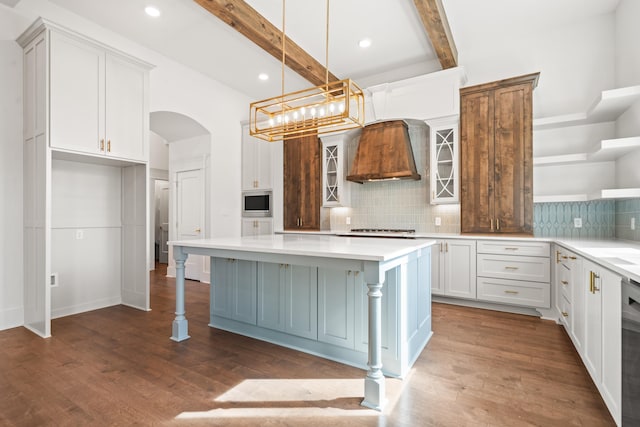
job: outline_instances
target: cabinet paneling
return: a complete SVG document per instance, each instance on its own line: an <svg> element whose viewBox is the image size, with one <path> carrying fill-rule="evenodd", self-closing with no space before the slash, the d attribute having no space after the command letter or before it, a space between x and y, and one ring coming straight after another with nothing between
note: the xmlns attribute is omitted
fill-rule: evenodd
<svg viewBox="0 0 640 427"><path fill-rule="evenodd" d="M272 189L272 173L271 169L272 165L272 150L273 144L251 136L249 129L249 124L242 125L242 190L263 189Z"/></svg>
<svg viewBox="0 0 640 427"><path fill-rule="evenodd" d="M258 305L257 309L258 325L268 328L311 339L317 339L317 292L318 268L285 264L266 263L259 262L257 282L258 294Z"/></svg>
<svg viewBox="0 0 640 427"><path fill-rule="evenodd" d="M357 271L321 268L318 272L318 340L324 342L349 348L354 348L354 301L355 289L364 288L363 275Z"/></svg>
<svg viewBox="0 0 640 427"><path fill-rule="evenodd" d="M466 233L491 232L532 234L533 203L532 180L533 175L532 152L532 92L537 82L538 73L461 89L460 143L461 153L461 230Z"/></svg>
<svg viewBox="0 0 640 427"><path fill-rule="evenodd" d="M622 355L621 340L621 277L585 259L583 266L583 288L586 293L585 302L585 337L583 351L581 355L584 363L614 419L620 424L621 412L621 398L622 376L621 359Z"/></svg>
<svg viewBox="0 0 640 427"><path fill-rule="evenodd" d="M321 160L322 155L320 141L316 135L285 140L283 145L284 179L284 230L320 230L320 209L322 193Z"/></svg>
<svg viewBox="0 0 640 427"><path fill-rule="evenodd" d="M472 240L450 240L438 241L432 248L431 254L432 264L432 294L455 297L476 299L476 242Z"/></svg>
<svg viewBox="0 0 640 427"><path fill-rule="evenodd" d="M148 127L147 100L147 70L142 66L90 42L52 31L51 36L50 65L50 106L51 128L50 141L51 147L78 152L142 161L146 159L146 136Z"/></svg>
<svg viewBox="0 0 640 427"><path fill-rule="evenodd" d="M25 276L25 327L45 337L50 335L50 316L71 314L121 303L145 310L150 310L147 262L148 242L147 212L148 72L150 65L44 20L38 19L16 40L24 48L24 122ZM111 152L107 134L107 123L118 138L125 134L123 151ZM60 253L91 257L85 262L69 263ZM101 258L109 271L90 270L85 269ZM110 109L119 111L108 118L106 113L108 98L113 102ZM58 278L52 300L51 276L56 274ZM92 274L100 276L95 283L86 279ZM128 72L118 73L120 68L126 68Z"/></svg>

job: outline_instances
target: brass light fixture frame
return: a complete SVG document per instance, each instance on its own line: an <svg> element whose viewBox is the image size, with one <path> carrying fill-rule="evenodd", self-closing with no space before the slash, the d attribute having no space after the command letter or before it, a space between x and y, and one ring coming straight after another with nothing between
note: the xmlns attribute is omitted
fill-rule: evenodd
<svg viewBox="0 0 640 427"><path fill-rule="evenodd" d="M282 48L282 95L250 103L250 135L271 142L314 134L321 134L340 131L364 126L364 93L353 80L348 79L332 82L328 81L329 0L326 0L327 9L326 26L326 63L325 84L302 90L284 94L284 71L286 54L285 47L285 0L283 1Z"/></svg>

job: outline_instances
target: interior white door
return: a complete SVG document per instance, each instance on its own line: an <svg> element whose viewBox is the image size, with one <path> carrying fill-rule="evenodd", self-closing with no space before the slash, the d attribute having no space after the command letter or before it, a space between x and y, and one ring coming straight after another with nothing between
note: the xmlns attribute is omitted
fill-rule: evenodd
<svg viewBox="0 0 640 427"><path fill-rule="evenodd" d="M179 240L183 240L202 239L205 235L204 226L204 199L203 172L202 168L197 170L183 171L177 173L177 187L176 191L177 197L177 232ZM200 280L204 265L204 256L189 255L185 267L185 278L193 280Z"/></svg>
<svg viewBox="0 0 640 427"><path fill-rule="evenodd" d="M169 185L167 181L160 181L158 188L159 190L157 208L158 210L157 215L158 221L157 228L158 226L159 254L159 263L168 264L168 246L167 244L169 232Z"/></svg>

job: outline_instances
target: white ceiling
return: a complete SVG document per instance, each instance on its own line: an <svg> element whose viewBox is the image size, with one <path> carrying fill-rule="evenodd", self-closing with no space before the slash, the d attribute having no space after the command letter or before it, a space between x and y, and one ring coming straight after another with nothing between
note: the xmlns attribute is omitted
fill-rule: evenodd
<svg viewBox="0 0 640 427"><path fill-rule="evenodd" d="M190 0L49 0L54 3L201 72L256 99L261 99L277 95L281 90L281 63L251 43L246 38ZM363 87L422 74L441 69L411 0L341 0L331 2L330 24L329 69L339 78L353 78ZM618 0L442 0L460 53L479 43L496 43L504 36L515 37L615 10ZM286 5L286 34L321 63L325 64L325 45L326 5L324 0L289 0ZM249 4L280 29L282 24L282 0L246 0ZM285 77L286 91L306 88L311 84L288 70ZM163 12L159 18L153 19L145 15L144 8L151 3ZM364 50L358 47L358 40L369 37L374 45ZM268 82L259 81L257 77L263 71L271 76ZM10 0L0 0L4 3L14 3Z"/></svg>

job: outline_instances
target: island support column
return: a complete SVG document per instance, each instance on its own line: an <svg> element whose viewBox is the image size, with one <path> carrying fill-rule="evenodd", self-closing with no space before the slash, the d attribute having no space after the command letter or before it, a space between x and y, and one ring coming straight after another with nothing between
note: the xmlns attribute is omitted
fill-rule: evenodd
<svg viewBox="0 0 640 427"><path fill-rule="evenodd" d="M176 305L175 318L172 325L172 334L171 339L178 342L185 340L189 338L188 331L188 322L185 316L185 262L188 256L183 250L182 247L173 247L173 253L176 266Z"/></svg>
<svg viewBox="0 0 640 427"><path fill-rule="evenodd" d="M383 410L386 403L385 378L382 372L382 360L381 337L382 325L381 308L382 288L384 280L384 272L381 273L378 263L367 264L365 266L365 278L368 289L368 362L369 369L365 381L364 399L361 404L366 407L381 411Z"/></svg>

